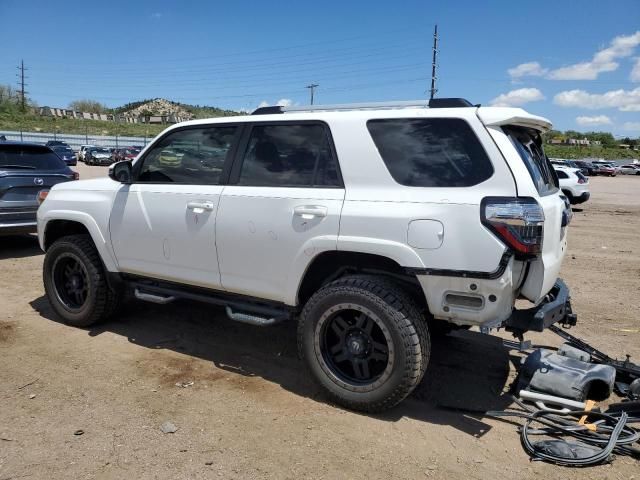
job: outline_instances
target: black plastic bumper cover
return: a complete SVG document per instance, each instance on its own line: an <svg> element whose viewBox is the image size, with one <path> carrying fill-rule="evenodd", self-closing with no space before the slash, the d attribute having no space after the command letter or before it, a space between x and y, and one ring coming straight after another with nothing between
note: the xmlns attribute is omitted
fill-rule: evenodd
<svg viewBox="0 0 640 480"><path fill-rule="evenodd" d="M510 330L519 331L536 331L541 332L546 328L553 324L560 322L564 325L571 326L576 324L576 315L572 312L570 300L570 293L568 288L562 280L558 279L548 295L548 299L537 306L532 308L521 310L514 310L512 316L505 322L504 327Z"/></svg>

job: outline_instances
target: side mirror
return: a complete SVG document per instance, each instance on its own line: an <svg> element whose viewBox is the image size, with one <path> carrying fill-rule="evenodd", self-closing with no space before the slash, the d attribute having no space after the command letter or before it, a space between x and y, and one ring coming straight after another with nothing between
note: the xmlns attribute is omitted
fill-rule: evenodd
<svg viewBox="0 0 640 480"><path fill-rule="evenodd" d="M108 176L112 179L121 183L128 184L132 183L132 166L131 162L127 161L121 161L113 164L109 167Z"/></svg>

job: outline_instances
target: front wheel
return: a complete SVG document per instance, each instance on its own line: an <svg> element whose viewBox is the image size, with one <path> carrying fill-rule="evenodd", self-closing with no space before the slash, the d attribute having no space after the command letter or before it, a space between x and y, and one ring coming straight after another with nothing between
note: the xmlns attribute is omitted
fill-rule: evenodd
<svg viewBox="0 0 640 480"><path fill-rule="evenodd" d="M68 324L80 327L85 327L105 319L115 312L120 302L121 296L118 292L111 289L106 281L106 273L94 244L89 235L69 235L56 240L49 248L45 256L43 268L43 279L46 294L54 311Z"/></svg>
<svg viewBox="0 0 640 480"><path fill-rule="evenodd" d="M430 342L426 321L416 305L396 284L384 278L372 276L355 275L344 277L326 285L313 295L304 308L298 325L298 343L300 355L306 362L313 375L333 401L348 408L368 412L379 412L392 407L409 395L422 379L429 360Z"/></svg>

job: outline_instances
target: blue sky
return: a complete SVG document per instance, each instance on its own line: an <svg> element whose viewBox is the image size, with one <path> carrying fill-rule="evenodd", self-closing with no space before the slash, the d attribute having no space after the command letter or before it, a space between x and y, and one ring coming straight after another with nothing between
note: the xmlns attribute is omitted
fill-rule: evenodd
<svg viewBox="0 0 640 480"><path fill-rule="evenodd" d="M113 107L137 99L160 97L189 103L250 110L263 102L308 103L309 93L305 85L317 82L316 103L400 100L426 97L430 75L432 30L437 21L440 32L438 96L462 96L475 103L521 106L534 113L549 117L559 129L611 131L618 135L640 136L640 0L516 2L512 1L332 1L313 2L253 1L63 1L0 0L0 83L16 85L16 67L23 58L28 69L28 91L37 104L63 107L75 99L93 98Z"/></svg>

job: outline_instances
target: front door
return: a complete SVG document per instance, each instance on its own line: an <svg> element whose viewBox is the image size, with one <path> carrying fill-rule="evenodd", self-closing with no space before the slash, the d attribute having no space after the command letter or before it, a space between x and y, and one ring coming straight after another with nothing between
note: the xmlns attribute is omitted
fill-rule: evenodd
<svg viewBox="0 0 640 480"><path fill-rule="evenodd" d="M158 140L134 166L134 182L130 185L124 185L117 194L110 220L110 233L115 255L121 271L175 282L220 288L220 277L216 248L216 219L222 188L223 169L232 154L239 128L235 126L213 126L209 125L174 130Z"/></svg>

